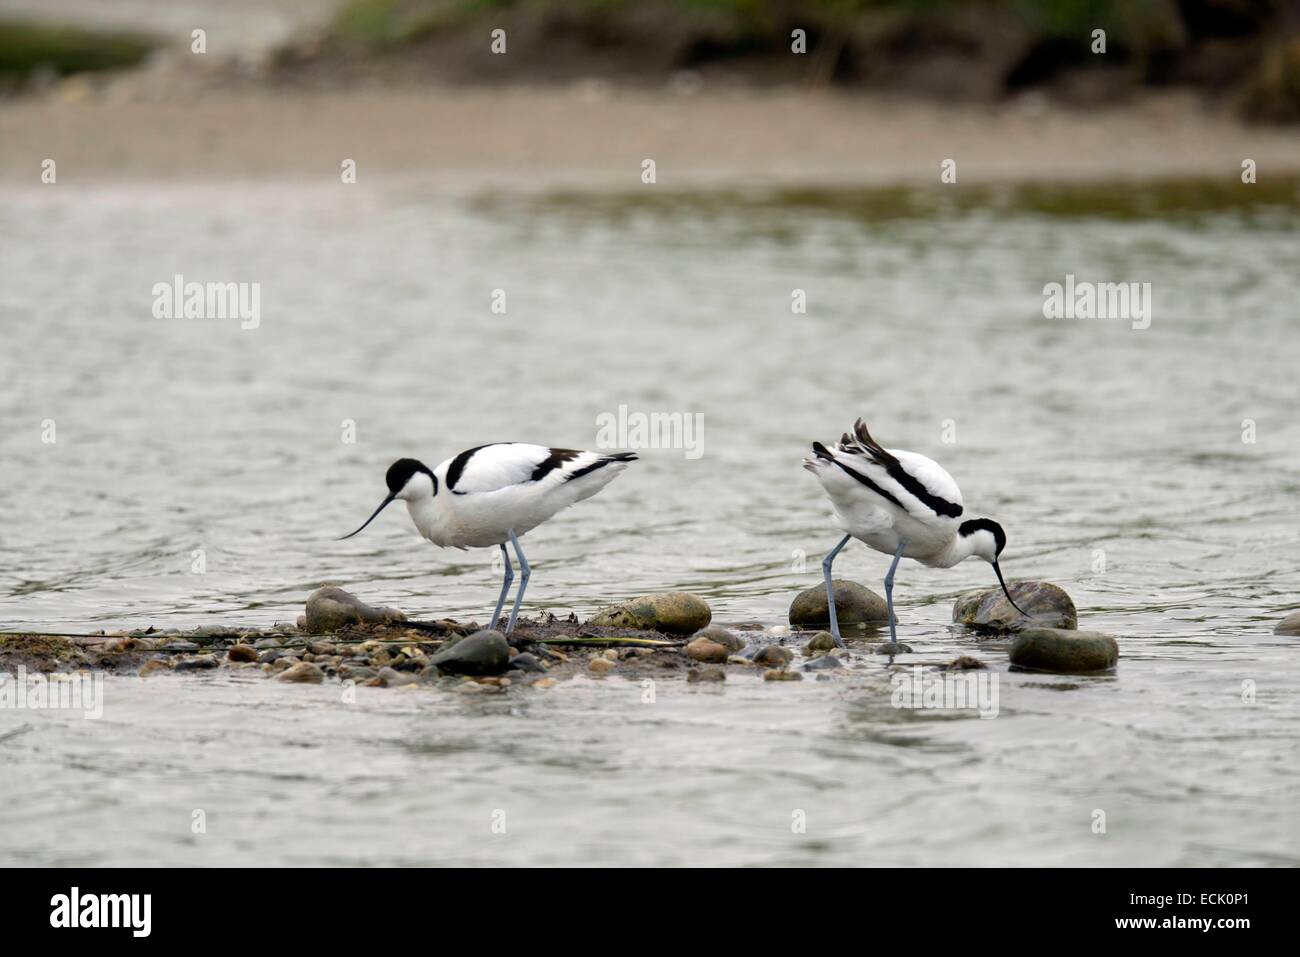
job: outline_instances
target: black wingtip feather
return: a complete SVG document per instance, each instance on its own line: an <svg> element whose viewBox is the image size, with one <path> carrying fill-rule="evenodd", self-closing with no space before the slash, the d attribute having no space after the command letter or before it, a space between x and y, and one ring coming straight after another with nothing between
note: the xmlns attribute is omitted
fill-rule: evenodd
<svg viewBox="0 0 1300 957"><path fill-rule="evenodd" d="M875 458L883 464L895 462L895 457L888 452L877 442L871 436L864 421L859 417L854 424L854 433L859 443Z"/></svg>
<svg viewBox="0 0 1300 957"><path fill-rule="evenodd" d="M834 461L833 457L823 444L815 440L812 444L812 450L817 457L829 461Z"/></svg>

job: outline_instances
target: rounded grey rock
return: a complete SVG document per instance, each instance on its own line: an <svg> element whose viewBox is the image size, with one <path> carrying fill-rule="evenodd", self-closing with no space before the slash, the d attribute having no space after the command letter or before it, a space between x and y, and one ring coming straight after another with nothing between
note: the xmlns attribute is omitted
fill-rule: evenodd
<svg viewBox="0 0 1300 957"><path fill-rule="evenodd" d="M1107 671L1115 667L1119 655L1117 642L1113 636L1095 632L1048 628L1028 628L1020 632L1008 652L1012 665L1019 669L1060 673L1082 673Z"/></svg>
<svg viewBox="0 0 1300 957"><path fill-rule="evenodd" d="M1005 632L1033 628L1077 629L1077 612L1069 595L1057 585L1040 581L1020 581L1008 583L1008 588L1016 603L1028 614L1028 618L1013 608L1000 587L970 592L960 597L954 604L952 619L954 623L980 630Z"/></svg>
<svg viewBox="0 0 1300 957"><path fill-rule="evenodd" d="M307 632L313 634L326 634L335 632L347 625L388 623L404 621L406 616L395 608L374 608L342 589L334 586L326 586L314 591L307 601L304 625Z"/></svg>
<svg viewBox="0 0 1300 957"><path fill-rule="evenodd" d="M601 610L590 620L590 624L596 626L650 630L679 635L692 635L710 624L712 614L709 605L700 597L682 592L667 592L640 596Z"/></svg>
<svg viewBox="0 0 1300 957"><path fill-rule="evenodd" d="M841 627L848 625L888 623L888 611L885 599L859 583L841 579L833 579L837 620ZM824 627L829 625L829 609L824 583L805 590L797 595L789 608L789 624L795 627Z"/></svg>
<svg viewBox="0 0 1300 957"><path fill-rule="evenodd" d="M482 630L458 640L449 647L443 647L428 660L442 673L469 675L500 675L510 668L509 646L505 636L501 632L493 630Z"/></svg>

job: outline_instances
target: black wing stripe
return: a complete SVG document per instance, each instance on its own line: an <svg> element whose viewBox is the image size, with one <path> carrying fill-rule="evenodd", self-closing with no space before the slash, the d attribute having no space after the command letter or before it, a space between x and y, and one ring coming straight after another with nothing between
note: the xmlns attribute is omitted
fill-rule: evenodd
<svg viewBox="0 0 1300 957"><path fill-rule="evenodd" d="M842 470L872 491L904 511L907 511L906 507L895 497L890 493L879 486L868 477L847 466L842 462L835 460L835 464L839 466Z"/></svg>
<svg viewBox="0 0 1300 957"><path fill-rule="evenodd" d="M489 447L489 445L483 445L460 452L451 462L446 475L446 488L458 494L465 494L456 491L455 487L472 456L482 449Z"/></svg>
<svg viewBox="0 0 1300 957"><path fill-rule="evenodd" d="M937 515L956 518L962 515L963 507L933 494L918 480L906 471L899 461L895 459L886 466L889 475L907 491L914 496Z"/></svg>
<svg viewBox="0 0 1300 957"><path fill-rule="evenodd" d="M908 472L897 458L888 452L871 437L864 423L859 419L855 424L855 434L859 442L901 487L916 498L937 515L956 518L962 515L964 508L930 492L921 482Z"/></svg>
<svg viewBox="0 0 1300 957"><path fill-rule="evenodd" d="M561 467L563 463L570 461L580 454L579 450L551 448L549 456L536 466L530 477L530 481L539 481L551 472Z"/></svg>
<svg viewBox="0 0 1300 957"><path fill-rule="evenodd" d="M962 513L962 507L955 502L950 502L945 498L941 498L923 485L908 472L896 458L884 467L891 478L920 500L928 508L937 515L945 515L954 520Z"/></svg>
<svg viewBox="0 0 1300 957"><path fill-rule="evenodd" d="M619 453L612 455L606 456L566 476L566 481L572 481L595 471L611 463L634 461L639 457L634 453Z"/></svg>

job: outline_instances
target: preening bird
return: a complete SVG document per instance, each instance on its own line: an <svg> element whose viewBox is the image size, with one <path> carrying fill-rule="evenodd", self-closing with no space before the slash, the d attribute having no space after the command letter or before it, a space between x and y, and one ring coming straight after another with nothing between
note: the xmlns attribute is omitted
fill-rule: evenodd
<svg viewBox="0 0 1300 957"><path fill-rule="evenodd" d="M638 457L633 452L609 454L520 443L495 443L466 450L431 469L418 460L404 457L391 464L386 475L388 495L361 527L343 538L356 536L392 501L403 500L419 533L437 546L462 548L499 546L504 560L504 583L489 627L495 627L514 576L506 543L513 545L521 571L521 579L505 633L513 631L531 571L518 539L565 508L595 494Z"/></svg>
<svg viewBox="0 0 1300 957"><path fill-rule="evenodd" d="M987 518L965 519L961 492L949 473L930 458L915 452L885 449L874 440L860 418L851 435L846 432L832 451L814 441L811 457L804 460L803 467L817 476L833 506L837 524L846 534L822 562L828 599L831 631L838 645L844 647L837 620L832 582L832 565L840 550L854 537L875 550L894 557L884 581L889 615L891 649L898 647L892 594L895 572L901 558L910 558L930 567L951 567L971 556L990 562L1011 605L1024 614L1009 593L998 562L1007 537L999 523Z"/></svg>

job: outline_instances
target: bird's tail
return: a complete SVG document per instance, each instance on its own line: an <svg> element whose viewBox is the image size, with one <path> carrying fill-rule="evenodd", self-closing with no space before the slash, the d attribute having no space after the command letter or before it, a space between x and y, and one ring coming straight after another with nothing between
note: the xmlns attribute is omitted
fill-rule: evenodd
<svg viewBox="0 0 1300 957"><path fill-rule="evenodd" d="M855 422L852 437L847 433L842 437L841 446L842 450L857 454L866 454L881 465L886 465L895 461L895 457L876 441L870 434L864 421L859 417Z"/></svg>
<svg viewBox="0 0 1300 957"><path fill-rule="evenodd" d="M806 457L803 461L803 468L815 474L826 464L833 463L834 459L832 455L823 444L818 441L814 441L811 446L813 454L812 458Z"/></svg>

